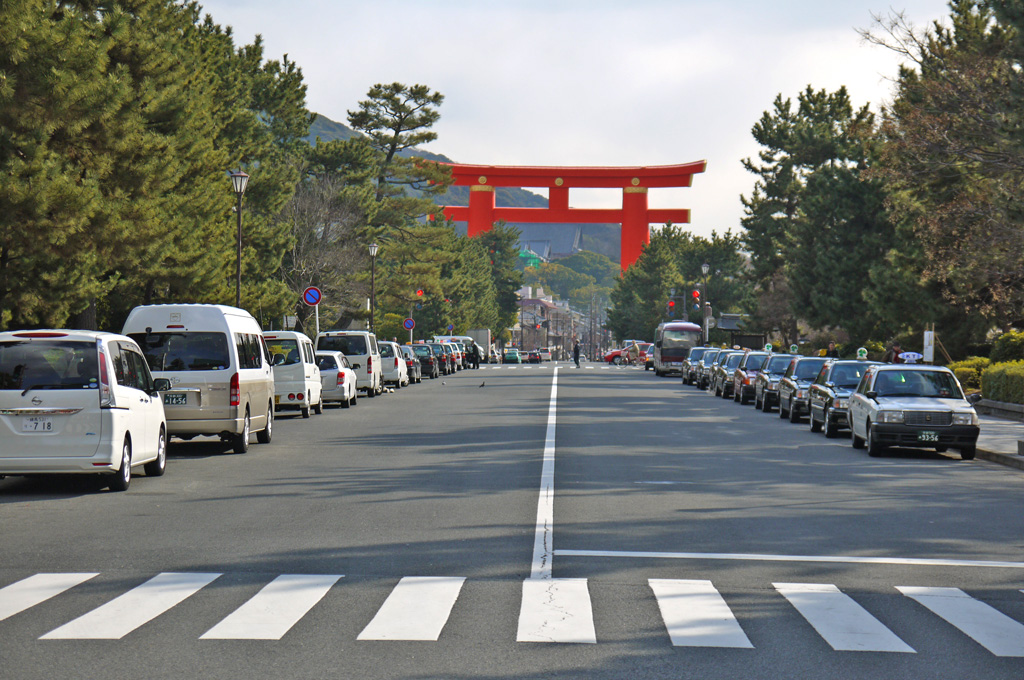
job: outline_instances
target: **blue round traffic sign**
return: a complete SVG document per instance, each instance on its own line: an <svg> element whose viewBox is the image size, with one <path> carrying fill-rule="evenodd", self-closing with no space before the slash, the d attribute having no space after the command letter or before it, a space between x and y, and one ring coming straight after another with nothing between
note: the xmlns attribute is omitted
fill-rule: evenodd
<svg viewBox="0 0 1024 680"><path fill-rule="evenodd" d="M303 291L302 298L305 304L312 306L318 305L321 300L322 295L320 289L310 286Z"/></svg>
<svg viewBox="0 0 1024 680"><path fill-rule="evenodd" d="M415 320L411 318L406 318L403 323L404 328L407 330L412 330L415 326Z"/></svg>
<svg viewBox="0 0 1024 680"><path fill-rule="evenodd" d="M447 330L452 331L454 328L455 327L451 324L450 323L447 327Z"/></svg>

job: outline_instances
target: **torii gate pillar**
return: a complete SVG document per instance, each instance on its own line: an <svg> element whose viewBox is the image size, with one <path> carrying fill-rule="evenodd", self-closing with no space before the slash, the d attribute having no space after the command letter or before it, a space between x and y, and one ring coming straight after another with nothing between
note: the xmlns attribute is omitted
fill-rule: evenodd
<svg viewBox="0 0 1024 680"><path fill-rule="evenodd" d="M689 223L689 209L667 209L651 210L648 206L648 189L654 187L691 187L693 174L704 172L707 163L702 161L683 165L642 167L531 167L452 164L453 184L470 187L469 207L447 206L443 212L449 219L468 222L468 236L474 237L491 229L496 221L502 220L514 223L620 223L622 227L620 244L621 264L623 272L638 259L649 240L650 223ZM495 188L500 186L548 188L549 197L547 209L495 207ZM622 188L622 209L573 209L569 207L569 188Z"/></svg>

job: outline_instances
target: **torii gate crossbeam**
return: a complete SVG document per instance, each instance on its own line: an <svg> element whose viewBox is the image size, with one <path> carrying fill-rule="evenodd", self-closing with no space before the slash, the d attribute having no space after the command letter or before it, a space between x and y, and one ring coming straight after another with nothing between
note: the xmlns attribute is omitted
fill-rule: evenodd
<svg viewBox="0 0 1024 680"><path fill-rule="evenodd" d="M547 167L450 164L454 185L470 187L469 207L449 206L442 209L447 218L468 223L468 236L473 237L487 231L499 220L514 223L620 223L622 227L620 243L621 251L621 266L623 271L635 262L650 239L649 224L654 223L689 223L690 214L688 209L649 209L647 197L648 188L690 187L694 174L704 172L707 162L701 161L682 165L635 167ZM622 188L623 198L621 209L575 209L569 207L569 188ZM517 187L548 188L548 208L495 207L495 187Z"/></svg>

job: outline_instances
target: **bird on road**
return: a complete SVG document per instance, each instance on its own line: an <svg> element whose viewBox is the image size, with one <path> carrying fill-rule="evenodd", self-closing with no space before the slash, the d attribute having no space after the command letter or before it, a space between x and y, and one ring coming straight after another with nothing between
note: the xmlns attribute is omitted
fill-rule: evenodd
<svg viewBox="0 0 1024 680"><path fill-rule="evenodd" d="M485 382L486 381L482 382L481 383L478 387L479 388L481 388L485 386Z"/></svg>

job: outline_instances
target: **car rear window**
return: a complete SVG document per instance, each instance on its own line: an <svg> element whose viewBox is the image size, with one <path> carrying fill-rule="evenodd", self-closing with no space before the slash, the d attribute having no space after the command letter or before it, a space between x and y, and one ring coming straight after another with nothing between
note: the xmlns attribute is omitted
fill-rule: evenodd
<svg viewBox="0 0 1024 680"><path fill-rule="evenodd" d="M322 370L326 370L337 369L338 367L337 363L333 357L329 356L321 356L317 357L318 367Z"/></svg>
<svg viewBox="0 0 1024 680"><path fill-rule="evenodd" d="M360 335L345 335L339 336L332 335L321 337L318 342L317 350L328 351L338 351L348 356L354 356L365 355L369 353L367 347L366 336Z"/></svg>
<svg viewBox="0 0 1024 680"><path fill-rule="evenodd" d="M379 347L381 357L394 357L394 350L392 345L386 344L380 344Z"/></svg>
<svg viewBox="0 0 1024 680"><path fill-rule="evenodd" d="M413 346L413 351L416 355L426 357L432 356L432 352L428 347L424 346Z"/></svg>
<svg viewBox="0 0 1024 680"><path fill-rule="evenodd" d="M302 359L297 340L285 338L281 339L273 338L266 338L266 342L272 361L276 365L293 365L301 363ZM279 357L284 357L283 363L278 364Z"/></svg>
<svg viewBox="0 0 1024 680"><path fill-rule="evenodd" d="M0 389L9 390L98 388L98 367L96 343L91 341L54 340L50 341L16 341L0 342Z"/></svg>
<svg viewBox="0 0 1024 680"><path fill-rule="evenodd" d="M137 342L142 349L151 371L181 371L226 370L231 364L227 334L215 332L182 332L133 333L128 335Z"/></svg>

